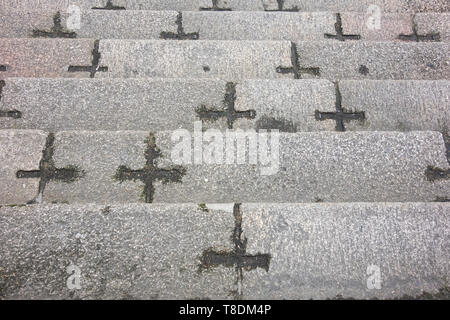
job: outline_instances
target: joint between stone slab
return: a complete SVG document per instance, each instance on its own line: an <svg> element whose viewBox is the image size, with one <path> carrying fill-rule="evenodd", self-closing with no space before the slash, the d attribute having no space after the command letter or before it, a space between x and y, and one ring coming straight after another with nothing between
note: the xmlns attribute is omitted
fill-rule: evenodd
<svg viewBox="0 0 450 320"><path fill-rule="evenodd" d="M231 238L234 248L234 250L230 252L224 251L218 251L211 248L204 251L201 257L198 272L201 273L219 266L230 268L235 268L237 290L233 292L234 297L237 301L243 298L242 286L244 278L243 271L251 271L260 268L268 272L270 267L271 255L259 253L255 255L249 255L247 252L247 238L243 237L243 228L242 230L243 215L241 209L241 204L237 203L233 207L234 223L234 228Z"/></svg>
<svg viewBox="0 0 450 320"><path fill-rule="evenodd" d="M64 168L56 168L53 158L55 137L54 133L49 133L47 137L44 150L42 152L42 158L39 164L39 170L29 170L31 171L20 170L16 172L16 178L21 179L40 178L38 193L35 198L26 204L30 204L41 203L43 199L43 195L47 184L51 181L60 181L66 183L72 183L82 178L86 173L78 167L71 165Z"/></svg>
<svg viewBox="0 0 450 320"><path fill-rule="evenodd" d="M92 10L126 10L126 8L124 7L119 6L115 6L112 2L112 0L108 0L106 5L104 6L106 7L92 7Z"/></svg>
<svg viewBox="0 0 450 320"><path fill-rule="evenodd" d="M247 119L251 120L256 118L256 110L253 109L245 111L236 111L235 106L236 98L236 84L232 82L227 82L226 87L225 96L223 101L224 109L220 110L209 108L203 105L196 109L196 112L201 121L210 121L214 122L222 118L227 118L227 123L228 129L233 129L234 122L239 119Z"/></svg>
<svg viewBox="0 0 450 320"><path fill-rule="evenodd" d="M22 117L22 113L18 110L15 109L11 110L0 110L0 118L6 118L19 119ZM6 85L6 84L5 80L0 80L0 103L3 97L3 90Z"/></svg>
<svg viewBox="0 0 450 320"><path fill-rule="evenodd" d="M143 169L133 170L125 166L119 166L113 179L121 183L128 181L140 181L144 183L144 189L142 194L146 203L152 203L154 199L154 195L155 191L154 184L155 181L160 181L165 184L170 183L181 183L183 177L186 173L186 169L180 166L173 167L168 169L157 168L155 161L163 156L156 144L156 139L154 134L151 132L145 142L147 147L145 153L146 164Z"/></svg>
<svg viewBox="0 0 450 320"><path fill-rule="evenodd" d="M90 66L69 66L67 71L72 73L79 72L89 72L90 74L90 78L95 78L95 74L98 72L108 72L109 68L106 66L100 66L101 53L99 51L100 40L95 40L94 43L94 47L92 51L92 65Z"/></svg>
<svg viewBox="0 0 450 320"><path fill-rule="evenodd" d="M54 24L50 31L40 30L36 29L32 31L32 36L35 38L41 38L39 37L48 38L76 38L77 36L76 32L72 32L68 30L65 30L62 26L61 19L61 15L59 11L54 15L53 20L53 24Z"/></svg>
<svg viewBox="0 0 450 320"><path fill-rule="evenodd" d="M327 39L334 39L339 41L354 40L361 40L361 35L345 35L343 32L342 20L341 15L340 13L336 13L336 20L335 27L336 33L335 35L326 33L324 36Z"/></svg>
<svg viewBox="0 0 450 320"><path fill-rule="evenodd" d="M161 39L170 40L199 40L200 37L199 32L187 33L185 33L183 25L183 21L182 12L178 12L176 21L177 27L177 33L169 32L164 32L166 31L161 32L160 37Z"/></svg>
<svg viewBox="0 0 450 320"><path fill-rule="evenodd" d="M200 7L200 11L232 11L232 9L230 8L225 8L219 7L218 0L212 0L212 7Z"/></svg>
<svg viewBox="0 0 450 320"><path fill-rule="evenodd" d="M345 125L345 121L351 121L355 120L359 121L363 121L366 119L364 111L360 112L354 112L345 110L342 105L342 95L340 91L339 85L338 81L334 83L335 88L336 102L335 101L336 112L322 112L318 110L315 111L315 118L317 121L332 120L336 120L336 131L341 132L345 132L346 130Z"/></svg>
<svg viewBox="0 0 450 320"><path fill-rule="evenodd" d="M264 5L264 11L269 12L298 12L301 10L296 6L295 6L291 8L284 8L285 2L285 0L277 0L277 9L267 9L267 5Z"/></svg>

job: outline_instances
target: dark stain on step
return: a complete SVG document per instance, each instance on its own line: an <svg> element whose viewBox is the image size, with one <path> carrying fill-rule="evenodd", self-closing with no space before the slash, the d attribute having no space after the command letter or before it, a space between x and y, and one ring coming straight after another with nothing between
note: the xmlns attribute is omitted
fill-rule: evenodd
<svg viewBox="0 0 450 320"><path fill-rule="evenodd" d="M156 181L160 181L165 184L172 183L181 183L183 176L187 173L185 168L178 166L167 169L163 169L156 167L156 160L163 156L156 144L156 139L153 133L150 133L146 141L147 148L145 152L146 165L141 169L137 170L133 170L125 166L120 166L117 170L116 174L113 178L121 183L127 181L140 181L144 183L143 197L144 197L146 203L152 203L154 199L155 188L153 183Z"/></svg>
<svg viewBox="0 0 450 320"><path fill-rule="evenodd" d="M108 0L106 5L104 6L106 7L92 7L93 10L126 10L126 8L121 6L117 6L112 3L112 0Z"/></svg>
<svg viewBox="0 0 450 320"><path fill-rule="evenodd" d="M37 199L42 199L47 184L51 181L58 181L66 183L71 183L80 179L84 176L84 172L79 167L71 165L63 168L56 168L53 158L55 137L54 133L49 133L46 141L45 148L42 152L42 158L39 165L39 170L26 171L22 170L17 171L16 176L19 179L40 178L38 193L37 197L29 202L29 204L37 203Z"/></svg>
<svg viewBox="0 0 450 320"><path fill-rule="evenodd" d="M57 12L54 17L53 20L54 25L51 29L51 31L39 30L37 29L33 30L32 35L35 38L43 37L44 38L76 38L77 34L68 30L65 30L62 26L61 20L61 16L60 12Z"/></svg>
<svg viewBox="0 0 450 320"><path fill-rule="evenodd" d="M0 110L0 118L3 117L16 119L20 119L22 117L22 113L20 111L13 109L15 110ZM0 80L0 100L1 102L3 93L3 89L6 85L6 83L4 80Z"/></svg>
<svg viewBox="0 0 450 320"><path fill-rule="evenodd" d="M365 76L367 76L369 73L369 68L368 70L367 66L363 65L361 65L359 69L359 73Z"/></svg>
<svg viewBox="0 0 450 320"><path fill-rule="evenodd" d="M256 129L257 131L262 130L278 130L281 132L294 133L298 131L297 127L292 121L282 118L275 118L266 116L262 116L256 123Z"/></svg>

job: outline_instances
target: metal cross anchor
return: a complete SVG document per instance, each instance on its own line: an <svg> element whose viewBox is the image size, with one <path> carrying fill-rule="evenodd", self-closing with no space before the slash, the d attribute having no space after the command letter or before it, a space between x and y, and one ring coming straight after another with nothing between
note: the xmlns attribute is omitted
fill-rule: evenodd
<svg viewBox="0 0 450 320"><path fill-rule="evenodd" d="M215 110L209 109L203 105L195 111L199 117L203 121L216 121L220 118L227 118L227 124L229 129L233 129L234 122L239 119L256 119L256 110L236 111L235 107L236 95L236 84L229 82L226 86L226 91L224 101L225 106L224 110Z"/></svg>
<svg viewBox="0 0 450 320"><path fill-rule="evenodd" d="M90 74L90 78L94 78L96 73L99 72L105 72L109 71L107 66L102 66L104 67L99 66L101 57L101 55L99 51L99 41L101 40L95 40L94 45L94 47L92 51L92 65L90 66L69 66L68 71L69 72L89 72Z"/></svg>
<svg viewBox="0 0 450 320"><path fill-rule="evenodd" d="M115 6L112 2L112 0L108 0L106 6L104 7L92 7L93 10L126 10L126 8L124 7L119 6Z"/></svg>
<svg viewBox="0 0 450 320"><path fill-rule="evenodd" d="M8 118L19 119L22 117L22 113L20 111L16 110L0 110L0 117L4 117ZM0 101L2 100L3 88L5 87L6 83L4 80L0 80Z"/></svg>
<svg viewBox="0 0 450 320"><path fill-rule="evenodd" d="M84 172L75 166L68 166L64 168L56 168L53 160L55 135L51 133L47 136L45 148L42 153L43 155L39 165L39 170L25 171L23 170L17 171L16 176L19 179L40 178L38 194L35 199L31 200L28 204L41 203L46 185L51 181L59 181L69 183L76 181L84 176Z"/></svg>
<svg viewBox="0 0 450 320"><path fill-rule="evenodd" d="M360 121L365 120L365 112L347 112L343 109L342 104L342 96L339 87L338 83L336 81L335 85L336 99L336 112L321 112L317 110L315 113L315 118L317 121L332 120L336 120L336 130L342 132L346 131L344 124L345 121L359 120Z"/></svg>
<svg viewBox="0 0 450 320"><path fill-rule="evenodd" d="M182 167L177 166L170 169L161 169L156 167L155 161L162 156L161 152L156 145L156 137L151 133L146 141L147 148L145 154L146 164L143 169L133 170L125 166L120 166L117 170L116 174L114 178L121 183L125 181L134 181L141 180L144 184L144 189L143 193L146 203L152 203L154 198L155 188L153 184L156 181L161 181L165 184L172 182L174 183L178 183L182 182L182 178L186 174L186 170Z"/></svg>
<svg viewBox="0 0 450 320"><path fill-rule="evenodd" d="M229 268L235 268L237 279L238 291L237 289L238 297L242 296L241 287L242 289L243 275L243 271L250 271L259 268L263 268L267 273L269 270L271 257L270 254L261 254L251 255L247 254L247 239L242 237L243 230L242 229L242 214L240 208L241 204L235 204L233 210L235 221L235 227L233 233L232 239L234 246L233 252L216 251L213 249L209 249L204 251L200 259L201 263L199 266L199 273L219 266L223 266Z"/></svg>
<svg viewBox="0 0 450 320"><path fill-rule="evenodd" d="M338 13L336 15L337 22L335 24L336 35L330 34L324 34L325 38L331 39L335 39L340 41L351 40L360 40L362 36L358 35L344 35L343 32L342 22L341 15L342 14Z"/></svg>
<svg viewBox="0 0 450 320"><path fill-rule="evenodd" d="M279 73L284 74L288 74L292 73L294 75L294 79L301 79L302 74L310 74L316 76L320 76L320 68L316 67L310 67L306 68L302 67L299 66L299 57L296 44L292 42L291 43L291 59L292 67L283 67L281 66L277 67L276 72Z"/></svg>
<svg viewBox="0 0 450 320"><path fill-rule="evenodd" d="M182 17L182 13L180 11L177 16L176 22L177 26L177 33L169 32L161 32L160 37L161 39L172 40L198 40L199 38L199 33L197 32L189 33L185 33L183 25Z"/></svg>
<svg viewBox="0 0 450 320"><path fill-rule="evenodd" d="M33 30L33 32L32 36L36 38L40 37L51 38L76 38L77 36L76 32L72 32L65 30L62 26L61 19L61 15L59 11L55 14L55 15L53 19L54 24L50 31L38 30L37 29Z"/></svg>
<svg viewBox="0 0 450 320"><path fill-rule="evenodd" d="M232 9L230 8L223 8L219 7L219 0L212 0L212 7L208 8L202 7L201 6L200 11L232 11Z"/></svg>

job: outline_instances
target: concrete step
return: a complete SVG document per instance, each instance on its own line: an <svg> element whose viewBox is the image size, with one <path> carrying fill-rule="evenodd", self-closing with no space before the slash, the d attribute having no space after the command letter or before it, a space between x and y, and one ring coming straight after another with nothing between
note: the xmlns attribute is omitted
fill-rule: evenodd
<svg viewBox="0 0 450 320"><path fill-rule="evenodd" d="M324 78L333 80L346 79L420 79L429 80L450 79L450 68L447 57L450 47L450 43L404 43L348 41L318 41L293 43L286 41L177 41L155 40L104 40L98 41L87 39L0 39L0 79L10 77L82 77L145 78L152 77L175 78L217 78L231 81L245 79L312 78Z"/></svg>
<svg viewBox="0 0 450 320"><path fill-rule="evenodd" d="M373 13L373 9L381 12L443 12L450 11L450 6L447 0L415 0L411 1L397 0L286 0L282 1L276 0L163 0L71 0L70 2L64 1L42 0L30 0L26 2L20 2L14 1L8 5L13 8L25 10L31 8L36 8L48 10L67 10L70 5L75 6L83 10L95 8L106 10L165 10L188 11L221 11L225 10L242 11L330 11L338 12L343 11L352 11Z"/></svg>
<svg viewBox="0 0 450 320"><path fill-rule="evenodd" d="M67 203L112 203L157 202L171 203L194 202L330 202L439 201L448 197L450 192L448 152L442 134L428 131L403 133L397 132L300 133L258 134L229 132L207 131L203 134L200 122L193 133L183 130L154 133L139 131L69 131L46 135L43 131L0 130L0 145L3 151L1 177L0 204L20 204L28 200Z"/></svg>
<svg viewBox="0 0 450 320"><path fill-rule="evenodd" d="M41 205L0 208L0 241L2 298L9 299L270 299L337 299L342 298L373 299L396 299L421 296L425 292L433 296L448 298L449 267L450 253L448 244L450 205L446 203L355 203L351 204L244 204L216 205L204 204L152 205Z"/></svg>
<svg viewBox="0 0 450 320"><path fill-rule="evenodd" d="M445 131L450 125L448 93L450 89L450 82L445 80L436 81L418 80L410 81L344 80L334 84L327 80L245 80L234 84L215 79L58 79L11 78L4 81L0 102L0 129L39 129L52 132L66 130L138 130L157 131L183 129L192 130L195 121L204 121L204 128L229 129L277 129L283 132L324 131L403 131L420 130ZM225 109L231 112L227 116Z"/></svg>
<svg viewBox="0 0 450 320"><path fill-rule="evenodd" d="M204 12L193 12L126 10L91 10L78 12L75 20L72 13L35 10L21 11L6 9L0 9L0 17L4 25L0 32L0 37L9 38L33 37L48 38L82 38L105 39L167 39L238 40L278 40L301 41L342 40L352 34L354 38L365 41L449 41L447 27L450 22L450 15L442 13L406 14L384 14L380 16L379 25L368 19L366 13L298 12L234 12L230 11ZM340 34L343 38L336 38L328 35ZM423 38L413 38L417 35ZM415 22L416 29L413 28Z"/></svg>

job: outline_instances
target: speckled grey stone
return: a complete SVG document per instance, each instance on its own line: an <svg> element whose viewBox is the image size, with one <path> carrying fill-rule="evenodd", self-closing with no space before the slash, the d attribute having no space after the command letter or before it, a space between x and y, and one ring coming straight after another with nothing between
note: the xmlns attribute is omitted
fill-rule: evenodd
<svg viewBox="0 0 450 320"><path fill-rule="evenodd" d="M40 161L42 157L42 151L45 147L46 135L44 132L31 130L0 130L0 200L0 205L5 204L11 205L22 204L34 198L38 191L39 179L16 179L16 172L20 170L38 170Z"/></svg>
<svg viewBox="0 0 450 320"><path fill-rule="evenodd" d="M371 14L352 12L345 12L341 14L343 31L344 35L360 35L362 41L402 41L398 39L400 34L412 34L413 30L412 14L404 14L380 13L380 23L378 26L375 22L373 17L371 20ZM336 34L335 30L332 34Z"/></svg>
<svg viewBox="0 0 450 320"><path fill-rule="evenodd" d="M204 250L213 247L229 251L233 248L231 237L234 226L234 215L218 210L204 212L196 205L175 205L153 206L139 205L106 207L97 205L75 206L62 205L32 206L20 208L0 208L0 220L2 227L0 238L0 298L7 299L232 299L231 291L235 289L235 271L229 268L219 267L199 273L200 258ZM73 272L67 273L68 266L77 266L80 271L80 290L69 290L67 283Z"/></svg>
<svg viewBox="0 0 450 320"><path fill-rule="evenodd" d="M353 11L366 12L370 5L375 5L379 6L382 12L407 12L430 11L441 12L450 11L450 7L447 0L415 0L411 1L397 0L284 0L284 10L289 10L297 7L301 12L310 11L320 11L349 12ZM166 10L189 11L196 11L202 8L213 8L212 0L113 0L113 5L125 7L128 10ZM93 7L105 7L107 0L29 0L26 2L22 2L11 0L3 0L6 6L17 9L23 9L34 8L54 10L62 9L64 10L70 5L76 5L83 9L90 9ZM278 5L277 0L218 0L218 8L227 8L236 11L247 11L278 10Z"/></svg>
<svg viewBox="0 0 450 320"><path fill-rule="evenodd" d="M86 39L81 40L75 39L10 39L4 38L0 40L0 65L5 65L8 67L6 72L0 72L0 79L4 79L8 77L88 77L89 73L84 72L76 73L71 73L67 72L69 65L75 65L88 66L92 64L92 52L94 45L94 41Z"/></svg>
<svg viewBox="0 0 450 320"><path fill-rule="evenodd" d="M388 131L431 130L443 132L450 128L450 102L448 93L450 92L450 81L438 81L356 81L340 81L339 85L342 96L342 107L347 110L360 111L365 111L366 120L362 122L358 121L351 121L345 124L346 130L384 130Z"/></svg>
<svg viewBox="0 0 450 320"><path fill-rule="evenodd" d="M195 110L202 105L214 105L221 106L224 98L226 83L220 80L172 79L39 79L15 78L6 80L6 85L3 90L2 104L0 110L16 109L22 112L22 118L18 119L6 118L0 118L0 128L37 128L51 131L72 130L151 130L155 131L177 129L181 127L191 128L194 122L198 119Z"/></svg>
<svg viewBox="0 0 450 320"><path fill-rule="evenodd" d="M303 40L307 41L324 39L324 33L334 33L335 15L329 12L303 13L271 12L244 12L183 12L183 25L186 32L199 32L200 39L223 40Z"/></svg>
<svg viewBox="0 0 450 320"><path fill-rule="evenodd" d="M428 166L449 169L444 141L440 132L403 132L356 132L338 133L328 132L312 133L280 134L279 151L279 161L263 164L260 152L257 164L249 164L248 158L241 164L237 164L236 157L229 165L223 155L220 164L212 164L205 157L200 164L191 160L190 164L178 161L172 154L179 155L176 148L180 140L175 139L174 132L155 133L156 144L163 154L155 163L158 168L171 168L180 164L186 171L181 182L164 184L159 181L154 182L155 192L153 202L166 202L226 203L235 202L310 202L321 201L330 202L435 201L437 197L447 197L450 192L449 180L427 181L425 173ZM56 135L54 160L57 167L71 165L80 166L85 172L85 177L71 184L54 181L50 182L44 194L44 201L49 202L53 201L75 203L141 202L144 185L141 181L126 181L121 183L113 178L117 170L122 164L133 170L143 169L145 162L145 142L148 132L63 132ZM272 164L272 171L265 170Z"/></svg>
<svg viewBox="0 0 450 320"><path fill-rule="evenodd" d="M435 33L439 33L440 37L440 41L444 41L449 42L450 40L450 33L449 29L450 23L450 13L420 13L415 15L414 22L417 26L417 30L419 35L425 35Z"/></svg>
<svg viewBox="0 0 450 320"><path fill-rule="evenodd" d="M450 217L450 204L407 203L403 204L393 203L367 204L356 203L352 204L245 204L241 206L244 236L248 239L247 251L252 254L259 253L272 255L269 271L259 269L244 273L244 278L242 287L244 299L332 299L338 297L364 299L378 298L385 299L400 298L405 295L416 296L424 292L434 293L448 285L450 266L450 230L448 222ZM381 289L376 289L367 285L368 281L375 279L376 274L369 267L376 266L381 273Z"/></svg>
<svg viewBox="0 0 450 320"><path fill-rule="evenodd" d="M222 111L225 107L224 100L227 82L221 80L181 79L44 79L12 78L6 80L0 110L17 109L23 114L20 119L0 118L0 128L36 128L50 131L73 130L149 130L153 131L172 130L181 128L192 129L194 122L200 120L197 111L202 105ZM315 110L330 112L335 111L335 95L333 83L325 80L245 80L236 85L237 96L235 107L236 111L256 110L256 117L252 120L238 120L234 122L234 128L285 128L289 131L304 131L335 130L335 124L325 121L316 121L314 116ZM213 122L204 122L204 128L227 129L227 123L225 117Z"/></svg>
<svg viewBox="0 0 450 320"><path fill-rule="evenodd" d="M291 42L283 41L183 41L152 40L146 41L100 40L100 51L102 55L101 64L109 67L109 72L98 73L96 77L155 77L178 78L214 78L232 80L251 78L287 78L288 76L276 72L276 68L281 65L288 65L291 61Z"/></svg>
<svg viewBox="0 0 450 320"><path fill-rule="evenodd" d="M178 13L175 11L148 11L138 10L134 11L126 10L87 10L79 12L80 21L73 20L73 22L68 24L68 19L75 17L71 14L65 12L61 13L61 24L66 32L76 32L76 38L109 39L107 38L122 39L159 39L161 32L177 32L177 28L176 21ZM32 37L34 30L50 31L53 26L53 19L56 12L48 11L29 10L27 11L2 10L0 12L0 17L4 23L5 27L0 30L0 36L4 38L9 38Z"/></svg>
<svg viewBox="0 0 450 320"><path fill-rule="evenodd" d="M448 59L448 54L450 47L448 43L410 43L347 41L343 42L339 41L331 42L297 42L300 67L320 67L321 77L334 80L343 79L378 79L413 80L418 79L431 80L450 79L450 63ZM361 66L365 66L370 72L361 74ZM304 74L304 78L315 77L312 75Z"/></svg>

